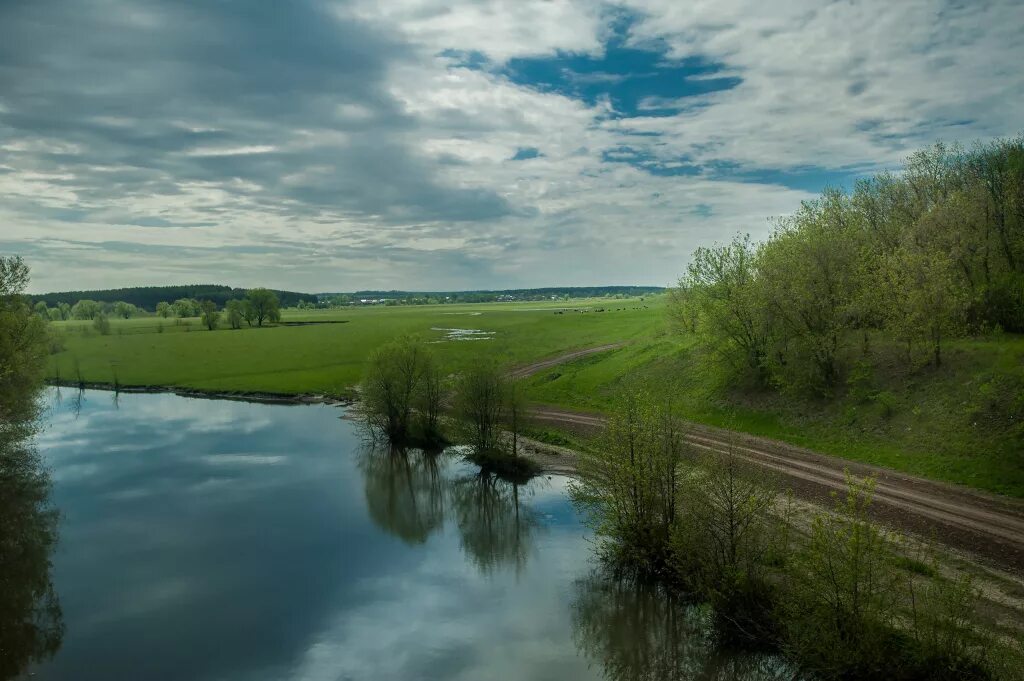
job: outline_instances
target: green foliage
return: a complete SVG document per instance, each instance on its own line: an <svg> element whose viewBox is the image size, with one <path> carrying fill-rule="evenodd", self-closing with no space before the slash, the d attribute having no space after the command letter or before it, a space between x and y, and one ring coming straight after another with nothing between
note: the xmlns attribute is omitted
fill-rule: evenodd
<svg viewBox="0 0 1024 681"><path fill-rule="evenodd" d="M202 302L200 306L201 310L201 320L208 330L212 331L216 329L219 323L221 314L217 309L216 303L208 300Z"/></svg>
<svg viewBox="0 0 1024 681"><path fill-rule="evenodd" d="M773 236L756 251L747 239L736 238L730 245L698 249L674 296L673 317L701 335L706 347L744 367L763 384L771 382L790 392L834 396L850 363L849 345L859 331L867 354L868 330L879 329L905 345L908 365L913 363L913 346L923 344L936 367L943 362L943 347L950 338L992 329L1024 330L1024 171L1024 136L977 146L971 151L940 145L916 153L908 160L901 175L883 174L858 183L852 194L830 189L815 201L805 202L795 214L779 220Z"/></svg>
<svg viewBox="0 0 1024 681"><path fill-rule="evenodd" d="M4 440L11 431L19 430L35 416L37 407L35 399L43 375L47 349L47 334L44 322L29 306L24 293L29 281L29 268L20 257L0 257L0 441Z"/></svg>
<svg viewBox="0 0 1024 681"><path fill-rule="evenodd" d="M172 306L167 301L161 301L156 304L155 309L156 314L162 318L168 318L172 312Z"/></svg>
<svg viewBox="0 0 1024 681"><path fill-rule="evenodd" d="M611 415L601 436L589 451L581 452L577 466L579 478L570 484L569 491L574 503L585 513L599 540L603 554L617 563L652 574L666 574L672 559L672 534L677 522L680 500L680 466L686 450L683 433L670 406L656 401L644 387L635 385L627 388L621 393L616 411Z"/></svg>
<svg viewBox="0 0 1024 681"><path fill-rule="evenodd" d="M210 300L222 306L230 299L244 296L245 290L219 285L186 285L182 286L136 287L117 289L57 292L31 296L34 301L42 301L53 307L64 301L75 301L87 299L109 304L119 301L124 301L146 310L155 311L160 302L183 299ZM316 295L288 291L274 290L283 307L295 306L298 302L316 303Z"/></svg>
<svg viewBox="0 0 1024 681"><path fill-rule="evenodd" d="M175 301L171 306L175 315L179 318L199 317L201 313L201 309L199 301L191 298L183 298Z"/></svg>
<svg viewBox="0 0 1024 681"><path fill-rule="evenodd" d="M110 334L111 330L111 325L107 315L103 312L99 312L93 319L92 325L94 330L101 335L105 336Z"/></svg>
<svg viewBox="0 0 1024 681"><path fill-rule="evenodd" d="M112 309L113 313L119 318L128 319L135 315L138 311L135 305L122 301L118 301L113 304Z"/></svg>
<svg viewBox="0 0 1024 681"><path fill-rule="evenodd" d="M231 299L225 305L224 313L228 323L231 328L236 330L241 328L242 323L245 319L245 306L242 300Z"/></svg>
<svg viewBox="0 0 1024 681"><path fill-rule="evenodd" d="M83 299L74 304L71 310L72 317L77 320L91 320L102 311L102 306L95 301L87 299Z"/></svg>
<svg viewBox="0 0 1024 681"><path fill-rule="evenodd" d="M435 446L444 443L440 428L440 416L444 394L443 381L435 360L422 341L416 338L404 337L382 346L371 356L369 367L361 385L360 393L364 415L371 434L386 439L390 444L398 446L412 445Z"/></svg>
<svg viewBox="0 0 1024 681"><path fill-rule="evenodd" d="M264 288L257 288L247 291L244 301L244 317L250 326L254 323L260 328L265 322L275 323L280 321L280 303L274 292Z"/></svg>

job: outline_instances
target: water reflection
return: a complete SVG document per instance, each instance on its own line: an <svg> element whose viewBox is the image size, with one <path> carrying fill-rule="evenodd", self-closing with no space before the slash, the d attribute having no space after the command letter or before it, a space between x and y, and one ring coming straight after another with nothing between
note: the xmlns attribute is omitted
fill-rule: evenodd
<svg viewBox="0 0 1024 681"><path fill-rule="evenodd" d="M404 450L399 448L376 447L364 449L358 465L363 474L366 502L370 517L378 527L410 544L423 544L429 536L443 527L445 515L445 502L447 482L440 471L447 454Z"/></svg>
<svg viewBox="0 0 1024 681"><path fill-rule="evenodd" d="M63 634L62 612L51 579L51 556L57 537L58 514L49 504L50 479L35 450L21 442L0 442L0 679L10 679L22 673L30 664L50 657L59 649Z"/></svg>
<svg viewBox="0 0 1024 681"><path fill-rule="evenodd" d="M364 490L368 513L376 526L410 545L425 543L430 536L444 527L446 518L450 519L458 530L462 550L481 571L486 573L503 566L511 567L518 572L525 568L536 532L542 527L536 511L523 503L521 497L530 495L539 481L530 486L520 485L460 464L458 454L450 450L439 452L368 446L360 455L359 467L364 477Z"/></svg>
<svg viewBox="0 0 1024 681"><path fill-rule="evenodd" d="M576 583L572 614L574 639L579 650L588 660L601 668L605 678L614 681L670 681L675 679L718 681L779 681L796 678L792 669L775 656L758 654L742 655L719 649L715 644L707 609L686 603L655 586L629 579L617 578L599 570Z"/></svg>
<svg viewBox="0 0 1024 681"><path fill-rule="evenodd" d="M525 568L535 534L541 527L534 510L520 503L521 484L503 480L492 474L479 472L454 480L451 488L452 504L456 524L459 530L462 549L479 569L486 573L500 566L511 566L518 572Z"/></svg>

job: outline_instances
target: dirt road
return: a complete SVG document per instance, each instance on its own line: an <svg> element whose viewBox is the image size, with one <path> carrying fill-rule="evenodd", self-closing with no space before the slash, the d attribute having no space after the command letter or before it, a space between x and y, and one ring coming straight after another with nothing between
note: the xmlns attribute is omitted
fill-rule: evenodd
<svg viewBox="0 0 1024 681"><path fill-rule="evenodd" d="M874 476L877 480L873 505L874 514L886 523L990 559L1003 566L1024 573L1024 502L995 496L826 455L778 441L697 424L689 424L688 440L696 449L721 452L732 451L779 479L799 497L818 502L827 501L832 493L845 492L845 470L859 477ZM600 415L548 407L537 407L530 412L534 421L556 426L584 435L595 434L603 426L604 418Z"/></svg>
<svg viewBox="0 0 1024 681"><path fill-rule="evenodd" d="M517 379L525 378L545 369L561 364L592 354L608 351L622 347L625 343L613 343L574 351L555 357L540 361L514 369L509 374L510 377Z"/></svg>

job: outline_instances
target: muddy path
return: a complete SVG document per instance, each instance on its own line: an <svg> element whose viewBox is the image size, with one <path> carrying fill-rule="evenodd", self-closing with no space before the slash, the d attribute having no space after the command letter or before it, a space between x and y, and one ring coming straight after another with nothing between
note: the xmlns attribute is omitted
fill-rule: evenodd
<svg viewBox="0 0 1024 681"><path fill-rule="evenodd" d="M953 485L928 480L882 468L825 455L779 441L703 425L689 423L687 439L696 450L731 452L765 470L768 475L778 479L798 497L818 503L827 503L832 495L846 493L846 470L858 477L874 476L876 480L873 515L888 525L967 551L1024 574L1024 501L994 496ZM535 423L558 427L585 436L598 433L605 422L601 415L551 407L535 407L530 412Z"/></svg>
<svg viewBox="0 0 1024 681"><path fill-rule="evenodd" d="M612 343L573 351L565 354L539 361L523 366L516 368L509 372L510 378L519 379L525 378L551 367L566 363L585 356L593 354L617 349L624 346L626 343Z"/></svg>

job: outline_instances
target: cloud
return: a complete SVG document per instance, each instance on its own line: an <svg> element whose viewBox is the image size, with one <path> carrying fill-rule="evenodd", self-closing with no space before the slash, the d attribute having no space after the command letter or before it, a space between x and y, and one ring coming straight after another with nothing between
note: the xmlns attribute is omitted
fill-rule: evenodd
<svg viewBox="0 0 1024 681"><path fill-rule="evenodd" d="M0 251L23 253L34 267L34 290L217 280L230 284L325 290L390 287L427 289L611 283L670 283L682 269L693 247L743 231L765 236L768 216L788 212L827 183L846 184L856 175L894 166L905 154L936 139L965 140L1017 133L1024 81L1013 56L1022 53L1022 4L996 1L961 5L936 0L793 3L769 8L751 0L685 3L645 0L602 4L561 0L369 1L246 4L128 0L82 3L39 0L3 4L0 12Z"/></svg>

